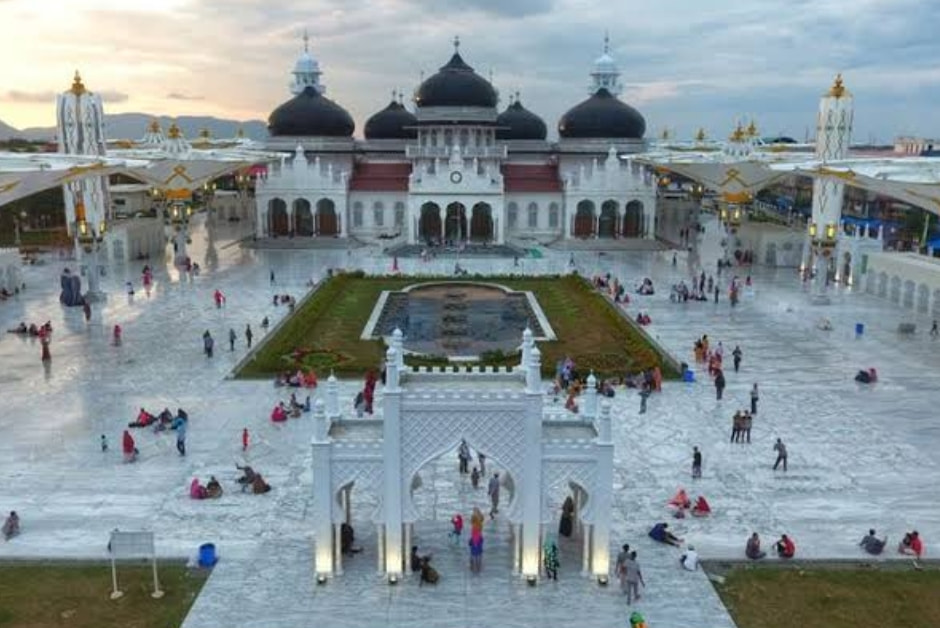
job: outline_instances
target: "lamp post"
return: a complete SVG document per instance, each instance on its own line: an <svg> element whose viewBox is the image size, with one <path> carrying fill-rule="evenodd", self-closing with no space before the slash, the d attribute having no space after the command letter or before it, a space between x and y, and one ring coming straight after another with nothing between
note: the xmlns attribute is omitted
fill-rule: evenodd
<svg viewBox="0 0 940 628"><path fill-rule="evenodd" d="M21 231L22 225L25 221L27 217L26 211L21 211L19 215L14 214L13 217L15 233L15 241L14 243L18 248L21 244Z"/></svg>
<svg viewBox="0 0 940 628"><path fill-rule="evenodd" d="M834 255L837 242L838 230L838 225L834 223L820 225L815 222L810 222L808 229L811 257L809 268L811 273L810 277L816 281L816 293L813 298L819 302L828 302L826 291L833 276Z"/></svg>
<svg viewBox="0 0 940 628"><path fill-rule="evenodd" d="M100 288L100 269L98 261L98 254L107 232L107 224L103 219L97 227L87 221L83 203L79 202L75 206L76 214L75 230L77 243L83 252L88 280L88 290L84 297L92 302L103 299L104 295Z"/></svg>
<svg viewBox="0 0 940 628"><path fill-rule="evenodd" d="M173 202L169 208L169 218L173 233L172 237L174 244L174 264L180 264L185 263L186 258L188 257L187 248L189 241L188 227L192 213L192 206L178 200Z"/></svg>

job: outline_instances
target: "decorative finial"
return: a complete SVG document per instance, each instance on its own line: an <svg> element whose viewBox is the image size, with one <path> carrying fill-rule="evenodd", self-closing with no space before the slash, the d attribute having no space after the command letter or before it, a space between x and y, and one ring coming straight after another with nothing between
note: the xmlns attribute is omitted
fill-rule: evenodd
<svg viewBox="0 0 940 628"><path fill-rule="evenodd" d="M520 97L520 91L518 90L516 90L515 95L515 100L517 103L520 102L521 98Z"/></svg>
<svg viewBox="0 0 940 628"><path fill-rule="evenodd" d="M455 52L456 53L458 53L460 44L459 35L458 35L454 37L453 44Z"/></svg>
<svg viewBox="0 0 940 628"><path fill-rule="evenodd" d="M245 136L244 128L240 126L237 130L236 137L240 139L244 138Z"/></svg>
<svg viewBox="0 0 940 628"><path fill-rule="evenodd" d="M309 53L309 36L308 31L305 27L303 37L304 47L304 51L305 53Z"/></svg>
<svg viewBox="0 0 940 628"><path fill-rule="evenodd" d="M148 126L148 131L155 134L160 133L161 130L159 122L155 117Z"/></svg>
<svg viewBox="0 0 940 628"><path fill-rule="evenodd" d="M74 76L72 85L70 90L73 94L78 95L84 94L87 91L81 79L80 72L76 69Z"/></svg>
<svg viewBox="0 0 940 628"><path fill-rule="evenodd" d="M210 130L206 127L203 127L200 131L198 136L204 140L207 140L211 138L211 134Z"/></svg>
<svg viewBox="0 0 940 628"><path fill-rule="evenodd" d="M404 96L403 91L399 90L398 93L398 101L400 105L403 105L404 101Z"/></svg>
<svg viewBox="0 0 940 628"><path fill-rule="evenodd" d="M182 133L175 121L171 125L168 130L168 139L179 139L182 137Z"/></svg>
<svg viewBox="0 0 940 628"><path fill-rule="evenodd" d="M702 142L706 140L706 134L704 128L700 127L697 132L695 138L696 142Z"/></svg>
<svg viewBox="0 0 940 628"><path fill-rule="evenodd" d="M391 100L392 102L396 102L397 98L397 93L396 89L392 89L391 94Z"/></svg>
<svg viewBox="0 0 940 628"><path fill-rule="evenodd" d="M754 120L751 120L746 130L746 135L752 138L757 137L758 133L758 129Z"/></svg>
<svg viewBox="0 0 940 628"><path fill-rule="evenodd" d="M669 133L668 128L663 128L661 135L661 140L668 140L670 137Z"/></svg>
<svg viewBox="0 0 940 628"><path fill-rule="evenodd" d="M841 73L838 73L835 79L833 84L828 93L828 96L832 97L839 98L843 97L847 92L842 79Z"/></svg>
<svg viewBox="0 0 940 628"><path fill-rule="evenodd" d="M738 122L735 129L732 133L729 139L733 142L742 142L745 137L745 131L740 122Z"/></svg>
<svg viewBox="0 0 940 628"><path fill-rule="evenodd" d="M604 54L609 54L609 31L605 29L604 44L604 48L603 50Z"/></svg>

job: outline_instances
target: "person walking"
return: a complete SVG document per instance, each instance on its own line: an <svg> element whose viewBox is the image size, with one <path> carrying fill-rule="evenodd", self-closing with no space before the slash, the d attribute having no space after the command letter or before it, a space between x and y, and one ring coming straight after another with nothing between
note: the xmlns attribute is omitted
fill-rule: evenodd
<svg viewBox="0 0 940 628"><path fill-rule="evenodd" d="M721 400L726 383L725 378L721 369L718 369L716 373L714 385L716 390L716 399Z"/></svg>
<svg viewBox="0 0 940 628"><path fill-rule="evenodd" d="M471 458L469 447L465 439L462 439L458 449L459 471L461 475L469 473L469 462Z"/></svg>
<svg viewBox="0 0 940 628"><path fill-rule="evenodd" d="M625 565L630 556L630 548L629 544L623 544L620 552L618 553L615 564L615 573L619 579L621 591L622 594L626 594L627 590L625 576Z"/></svg>
<svg viewBox="0 0 940 628"><path fill-rule="evenodd" d="M698 479L702 477L702 454L696 445L693 449L692 476L693 479Z"/></svg>
<svg viewBox="0 0 940 628"><path fill-rule="evenodd" d="M641 584L645 589L645 583L640 566L637 560L637 551L632 551L629 558L625 563L624 569L626 585L627 603L630 604L635 600L640 600L639 587Z"/></svg>
<svg viewBox="0 0 940 628"><path fill-rule="evenodd" d="M720 288L718 284L716 283L714 287L714 302L716 305L719 301Z"/></svg>
<svg viewBox="0 0 940 628"><path fill-rule="evenodd" d="M109 448L108 442L107 438L105 434L101 434L100 441L101 452L107 452Z"/></svg>
<svg viewBox="0 0 940 628"><path fill-rule="evenodd" d="M496 514L498 514L498 509L500 493L500 488L499 473L495 472L488 483L488 492L491 502L490 518L494 519Z"/></svg>
<svg viewBox="0 0 940 628"><path fill-rule="evenodd" d="M940 329L938 329L938 322L935 318L932 323L932 326L930 330L930 336L934 338L936 338L939 334L940 336Z"/></svg>
<svg viewBox="0 0 940 628"><path fill-rule="evenodd" d="M560 564L558 548L555 540L551 538L547 538L543 547L543 562L547 577L552 580L557 581L558 577L558 569Z"/></svg>
<svg viewBox="0 0 940 628"><path fill-rule="evenodd" d="M481 475L485 475L486 469L485 465L486 457L484 453L477 451L477 455L479 467L479 472Z"/></svg>
<svg viewBox="0 0 940 628"><path fill-rule="evenodd" d="M757 406L759 398L758 385L757 383L754 383L751 390L750 394L751 410L750 409L751 416L757 414Z"/></svg>
<svg viewBox="0 0 940 628"><path fill-rule="evenodd" d="M733 443L739 442L740 434L742 430L743 425L743 418L741 410L735 412L733 416L733 425L731 435L730 442Z"/></svg>
<svg viewBox="0 0 940 628"><path fill-rule="evenodd" d="M742 432L738 437L743 441L746 437L746 442L750 445L751 439L751 431L753 419L752 415L748 412L744 412L742 420Z"/></svg>
<svg viewBox="0 0 940 628"><path fill-rule="evenodd" d="M252 345L253 333L251 329L250 324L246 324L245 335L247 346L250 349Z"/></svg>
<svg viewBox="0 0 940 628"><path fill-rule="evenodd" d="M739 373L739 369L743 353L738 345L736 345L734 351L732 352L734 371Z"/></svg>
<svg viewBox="0 0 940 628"><path fill-rule="evenodd" d="M247 427L243 428L242 435L241 434L242 448L243 452L247 451L249 444L250 440L249 433Z"/></svg>
<svg viewBox="0 0 940 628"><path fill-rule="evenodd" d="M778 437L773 448L777 453L777 458L772 470L776 471L782 461L784 473L787 471L787 460L788 454L786 446L779 437Z"/></svg>
<svg viewBox="0 0 940 628"><path fill-rule="evenodd" d="M482 569L483 541L484 541L482 533L479 529L473 529L468 543L470 555L470 569L471 573L479 573Z"/></svg>
<svg viewBox="0 0 940 628"><path fill-rule="evenodd" d="M213 339L209 330L206 330L203 335L204 351L207 357L212 358L213 356L214 339Z"/></svg>
<svg viewBox="0 0 940 628"><path fill-rule="evenodd" d="M261 324L262 329L266 332L268 330L269 326L269 320L267 316L265 316L262 321Z"/></svg>
<svg viewBox="0 0 940 628"><path fill-rule="evenodd" d="M188 424L188 420L183 420L178 422L176 429L177 433L177 439L176 446L178 451L181 456L185 456L186 450L185 442Z"/></svg>
<svg viewBox="0 0 940 628"><path fill-rule="evenodd" d="M229 335L230 351L234 352L235 348L235 343L237 335L234 329L230 327Z"/></svg>
<svg viewBox="0 0 940 628"><path fill-rule="evenodd" d="M647 410L647 401L651 393L649 383L644 382L640 391L638 394L641 398L639 414L644 414Z"/></svg>
<svg viewBox="0 0 940 628"><path fill-rule="evenodd" d="M272 268L270 271L270 285L276 285L276 281L275 272Z"/></svg>

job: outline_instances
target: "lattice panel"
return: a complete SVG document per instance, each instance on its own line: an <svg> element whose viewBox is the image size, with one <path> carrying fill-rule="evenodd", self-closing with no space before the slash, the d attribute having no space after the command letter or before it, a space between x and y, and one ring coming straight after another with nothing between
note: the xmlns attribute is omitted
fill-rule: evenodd
<svg viewBox="0 0 940 628"><path fill-rule="evenodd" d="M556 497L559 492L567 492L572 482L582 487L588 494L588 501L584 504L586 508L582 510L582 518L589 523L592 503L591 497L597 492L597 474L595 461L547 461L542 464L542 521L548 523L557 520L561 512L554 507L558 504L551 504L549 497Z"/></svg>
<svg viewBox="0 0 940 628"><path fill-rule="evenodd" d="M334 522L340 522L343 517L337 498L338 491L344 486L354 481L353 494L365 492L370 494L380 504L378 508L380 511L383 493L383 465L381 460L370 461L356 460L335 460L332 465L331 489L332 509Z"/></svg>

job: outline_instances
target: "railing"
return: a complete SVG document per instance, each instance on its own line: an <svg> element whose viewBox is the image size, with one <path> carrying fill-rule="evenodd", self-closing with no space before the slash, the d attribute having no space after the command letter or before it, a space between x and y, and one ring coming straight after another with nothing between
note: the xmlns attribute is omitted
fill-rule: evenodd
<svg viewBox="0 0 940 628"><path fill-rule="evenodd" d="M464 158L506 159L508 155L508 151L506 145L500 146L466 146L460 147L460 156ZM410 145L406 147L406 157L410 159L425 158L435 158L446 159L450 158L453 152L453 148L446 146L432 146Z"/></svg>

